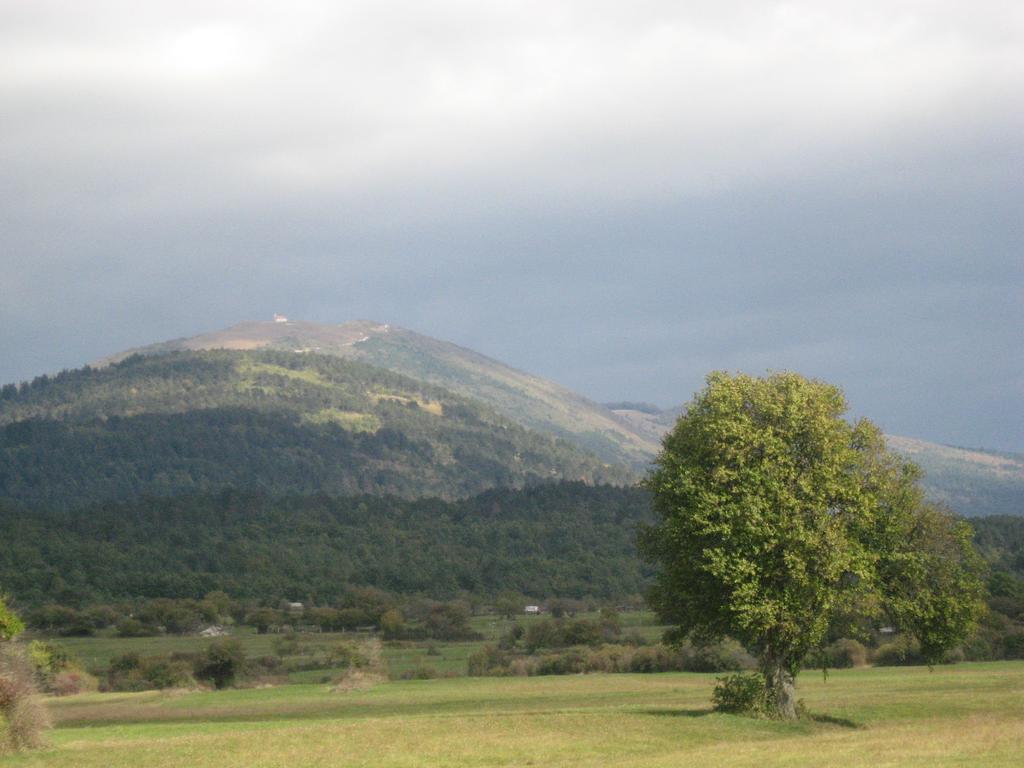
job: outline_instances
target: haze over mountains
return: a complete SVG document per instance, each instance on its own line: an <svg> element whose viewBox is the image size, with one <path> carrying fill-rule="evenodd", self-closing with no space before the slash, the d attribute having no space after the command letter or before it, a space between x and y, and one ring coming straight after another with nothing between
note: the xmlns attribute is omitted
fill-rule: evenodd
<svg viewBox="0 0 1024 768"><path fill-rule="evenodd" d="M456 499L492 487L516 487L545 480L630 483L639 478L681 410L628 402L599 404L548 380L515 369L473 351L394 326L364 320L331 325L281 319L242 323L223 330L128 350L99 361L95 367L40 380L20 390L8 386L0 403L0 494L23 502L69 504L73 498L93 500L252 486L276 492L391 493L410 498L432 495ZM966 515L1023 513L1024 456L960 449L892 435L890 445L923 465L928 493Z"/></svg>

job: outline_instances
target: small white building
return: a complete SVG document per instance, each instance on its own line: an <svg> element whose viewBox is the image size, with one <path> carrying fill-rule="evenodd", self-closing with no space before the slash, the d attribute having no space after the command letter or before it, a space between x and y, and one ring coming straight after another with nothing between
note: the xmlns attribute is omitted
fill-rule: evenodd
<svg viewBox="0 0 1024 768"><path fill-rule="evenodd" d="M531 614L533 615L540 614L540 607L536 605L526 605L524 611L525 614Z"/></svg>
<svg viewBox="0 0 1024 768"><path fill-rule="evenodd" d="M288 318L284 315L275 313L272 320L276 323L288 323Z"/></svg>

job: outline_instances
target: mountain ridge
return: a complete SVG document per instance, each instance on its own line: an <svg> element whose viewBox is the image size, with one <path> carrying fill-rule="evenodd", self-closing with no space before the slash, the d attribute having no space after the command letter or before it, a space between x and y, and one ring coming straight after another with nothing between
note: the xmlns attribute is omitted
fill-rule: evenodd
<svg viewBox="0 0 1024 768"><path fill-rule="evenodd" d="M570 440L603 459L642 470L660 447L660 440L635 429L626 418L557 383L520 370L465 347L437 339L397 326L360 319L332 325L287 319L283 321L246 321L225 329L127 350L96 361L98 367L138 354L146 355L178 350L229 349L272 349L301 353L319 353L358 360L406 375L481 401L526 427L545 431Z"/></svg>
<svg viewBox="0 0 1024 768"><path fill-rule="evenodd" d="M568 441L604 459L642 472L658 452L662 438L683 411L682 407L663 409L643 403L627 402L600 404L546 379L514 368L475 351L399 327L367 320L328 324L283 319L279 321L246 321L225 329L127 350L97 362L101 366L136 354L149 355L176 350L230 349L241 350L269 349L306 354L324 354L360 361L436 385L483 403L515 423ZM925 484L930 496L964 514L1024 514L1024 455L959 448L908 437L887 435L891 448L918 462L926 472Z"/></svg>

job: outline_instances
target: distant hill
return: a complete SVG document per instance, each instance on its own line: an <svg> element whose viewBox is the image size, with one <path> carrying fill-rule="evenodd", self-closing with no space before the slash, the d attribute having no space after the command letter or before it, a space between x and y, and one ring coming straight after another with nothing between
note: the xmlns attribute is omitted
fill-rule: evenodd
<svg viewBox="0 0 1024 768"><path fill-rule="evenodd" d="M635 479L627 469L610 465L557 438L526 429L481 404L441 388L359 362L312 353L216 350L171 352L156 356L133 356L103 368L71 371L0 391L0 496L28 504L67 506L94 501L209 491L224 488L254 488L276 493L389 494L405 497L461 498L493 487L516 487L551 480L624 483Z"/></svg>
<svg viewBox="0 0 1024 768"><path fill-rule="evenodd" d="M269 349L293 352L326 354L363 361L480 401L520 425L564 438L607 461L642 469L659 448L659 441L646 430L638 430L631 420L554 382L518 370L473 351L448 342L437 340L399 327L367 321L355 321L334 325L298 321L276 322L244 322L224 330L129 350L101 361L99 365L124 359L133 354L150 354L178 350L232 349L237 350Z"/></svg>
<svg viewBox="0 0 1024 768"><path fill-rule="evenodd" d="M683 411L682 407L662 409L648 403L626 402L599 404L546 379L522 372L465 348L394 326L367 321L353 321L335 325L295 321L279 322L245 322L220 331L129 350L99 362L100 366L138 353L148 355L177 350L276 350L305 354L324 354L362 361L437 386L479 402L521 426L564 439L606 461L642 471L659 451L661 438ZM926 470L925 485L931 498L946 502L959 513L971 516L994 514L1024 515L1024 455L955 448L898 436L888 436L892 447L917 461Z"/></svg>
<svg viewBox="0 0 1024 768"><path fill-rule="evenodd" d="M947 504L953 509L968 516L1004 515L1024 516L1024 455L953 447L905 437L886 435L890 447L907 456L920 466L925 472L924 484L931 497Z"/></svg>

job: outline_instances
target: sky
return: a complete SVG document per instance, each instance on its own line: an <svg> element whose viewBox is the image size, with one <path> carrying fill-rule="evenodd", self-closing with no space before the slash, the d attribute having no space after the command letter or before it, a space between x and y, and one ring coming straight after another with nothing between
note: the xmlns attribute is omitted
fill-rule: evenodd
<svg viewBox="0 0 1024 768"><path fill-rule="evenodd" d="M669 406L688 401L710 370L796 370L843 386L855 415L866 415L891 432L958 445L1024 452L1024 7L1019 2L866 0L855 2L531 2L253 2L0 2L0 382L78 366L128 347L213 330L278 312L309 321L379 320L459 343L603 401L629 399Z"/></svg>

